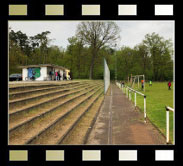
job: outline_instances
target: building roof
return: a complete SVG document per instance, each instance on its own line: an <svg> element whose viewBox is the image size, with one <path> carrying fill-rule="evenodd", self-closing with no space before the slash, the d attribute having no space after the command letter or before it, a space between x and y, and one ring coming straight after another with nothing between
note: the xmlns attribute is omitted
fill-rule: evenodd
<svg viewBox="0 0 183 166"><path fill-rule="evenodd" d="M23 66L19 66L19 68L27 68L40 67L48 67L59 68L65 70L70 70L64 67L52 64L40 64L38 65L29 65Z"/></svg>

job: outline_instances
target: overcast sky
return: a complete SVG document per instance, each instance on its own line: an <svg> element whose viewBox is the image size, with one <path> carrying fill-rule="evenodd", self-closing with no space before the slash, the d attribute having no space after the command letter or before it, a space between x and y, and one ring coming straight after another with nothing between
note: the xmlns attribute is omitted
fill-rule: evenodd
<svg viewBox="0 0 183 166"><path fill-rule="evenodd" d="M120 34L121 38L118 44L118 47L125 46L133 47L138 44L141 43L147 33L151 33L153 32L157 33L161 36L162 36L166 39L172 39L172 40L174 44L174 21L115 21L120 28L121 32ZM79 21L9 21L9 25L14 31L18 31L21 30L22 32L27 34L27 36L33 36L44 31L50 31L49 38L51 39L55 39L49 44L53 45L56 45L61 46L64 48L66 48L68 44L68 38L75 35L77 25L81 22Z"/></svg>

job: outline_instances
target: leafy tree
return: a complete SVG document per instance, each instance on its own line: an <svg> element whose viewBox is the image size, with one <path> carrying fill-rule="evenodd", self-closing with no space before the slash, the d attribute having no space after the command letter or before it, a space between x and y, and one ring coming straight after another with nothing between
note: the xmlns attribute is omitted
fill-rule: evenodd
<svg viewBox="0 0 183 166"><path fill-rule="evenodd" d="M170 40L166 40L162 37L155 33L151 33L153 34L148 34L146 35L144 41L143 39L143 44L147 47L151 57L152 61L153 70L154 80L161 80L163 79L163 75L165 68L164 68L168 61L171 61L172 45L171 41Z"/></svg>
<svg viewBox="0 0 183 166"><path fill-rule="evenodd" d="M150 69L151 71L151 62L150 55L148 50L148 46L147 48L143 43L140 44L135 47L136 52L137 50L136 55L136 62L138 62L139 67L137 67L137 70L141 72L138 72L147 76L149 72Z"/></svg>
<svg viewBox="0 0 183 166"><path fill-rule="evenodd" d="M102 22L87 22L79 24L76 35L68 39L69 43L66 49L64 49L60 46L48 45L51 40L47 37L50 33L49 31L43 32L34 36L28 36L20 31L15 32L10 29L9 34L9 73L19 73L22 71L17 67L21 65L48 63L62 66L71 69L73 77L83 79L89 78L96 79L103 79L103 57L106 59L110 69L110 78L115 79L115 70L117 65L117 76L118 80L126 80L128 76L133 75L145 74L146 79L161 81L173 79L173 65L172 52L173 52L171 40L167 40L155 33L147 34L141 43L132 48L125 46L116 51L113 47L119 37L117 27L112 23L107 24Z"/></svg>
<svg viewBox="0 0 183 166"><path fill-rule="evenodd" d="M52 32L46 31L41 33L39 34L38 34L31 38L32 40L32 46L35 47L36 47L36 46L40 48L41 55L43 56L42 61L43 65L45 63L47 63L48 49L48 45L50 40L49 39L47 36L48 35Z"/></svg>
<svg viewBox="0 0 183 166"><path fill-rule="evenodd" d="M113 22L83 22L78 25L77 30L76 36L81 40L85 43L83 44L90 46L92 58L91 59L90 68L90 72L89 79L92 79L93 77L93 73L95 61L97 57L99 50L106 45L110 45L110 47L114 46L117 41L118 38L119 40L119 27Z"/></svg>
<svg viewBox="0 0 183 166"><path fill-rule="evenodd" d="M15 46L19 48L21 48L19 49L23 52L21 53L25 55L23 56L26 56L26 64L29 62L27 62L29 55L30 57L31 51L30 42L28 36L24 33L23 33L20 31L14 32L12 29L9 34L10 46L9 44L10 48Z"/></svg>

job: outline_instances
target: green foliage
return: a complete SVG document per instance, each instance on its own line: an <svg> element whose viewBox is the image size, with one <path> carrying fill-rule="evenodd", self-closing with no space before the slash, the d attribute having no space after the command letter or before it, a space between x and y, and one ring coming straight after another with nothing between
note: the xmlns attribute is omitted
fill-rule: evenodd
<svg viewBox="0 0 183 166"><path fill-rule="evenodd" d="M157 34L153 33L151 34L147 34L142 42L134 48L132 49L128 47L122 47L120 51L117 51L117 67L118 79L121 80L127 80L128 76L132 75L130 74L136 75L140 75L144 74L146 78L146 80L153 80L158 81L173 80L173 67L172 52L173 52L171 40L166 40L162 37L161 37Z"/></svg>

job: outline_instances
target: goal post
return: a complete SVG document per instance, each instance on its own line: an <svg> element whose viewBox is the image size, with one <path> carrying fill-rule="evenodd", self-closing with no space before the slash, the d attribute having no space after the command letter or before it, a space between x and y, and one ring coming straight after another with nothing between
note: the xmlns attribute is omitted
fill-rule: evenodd
<svg viewBox="0 0 183 166"><path fill-rule="evenodd" d="M134 75L134 77L131 73L131 80L130 78L131 82L131 87L134 87L134 85L137 79L137 84L138 82L137 86L138 84L138 89L140 88L139 85L140 85L139 81L141 77L144 81L144 88L143 89L145 93L145 75L144 74L142 75Z"/></svg>

